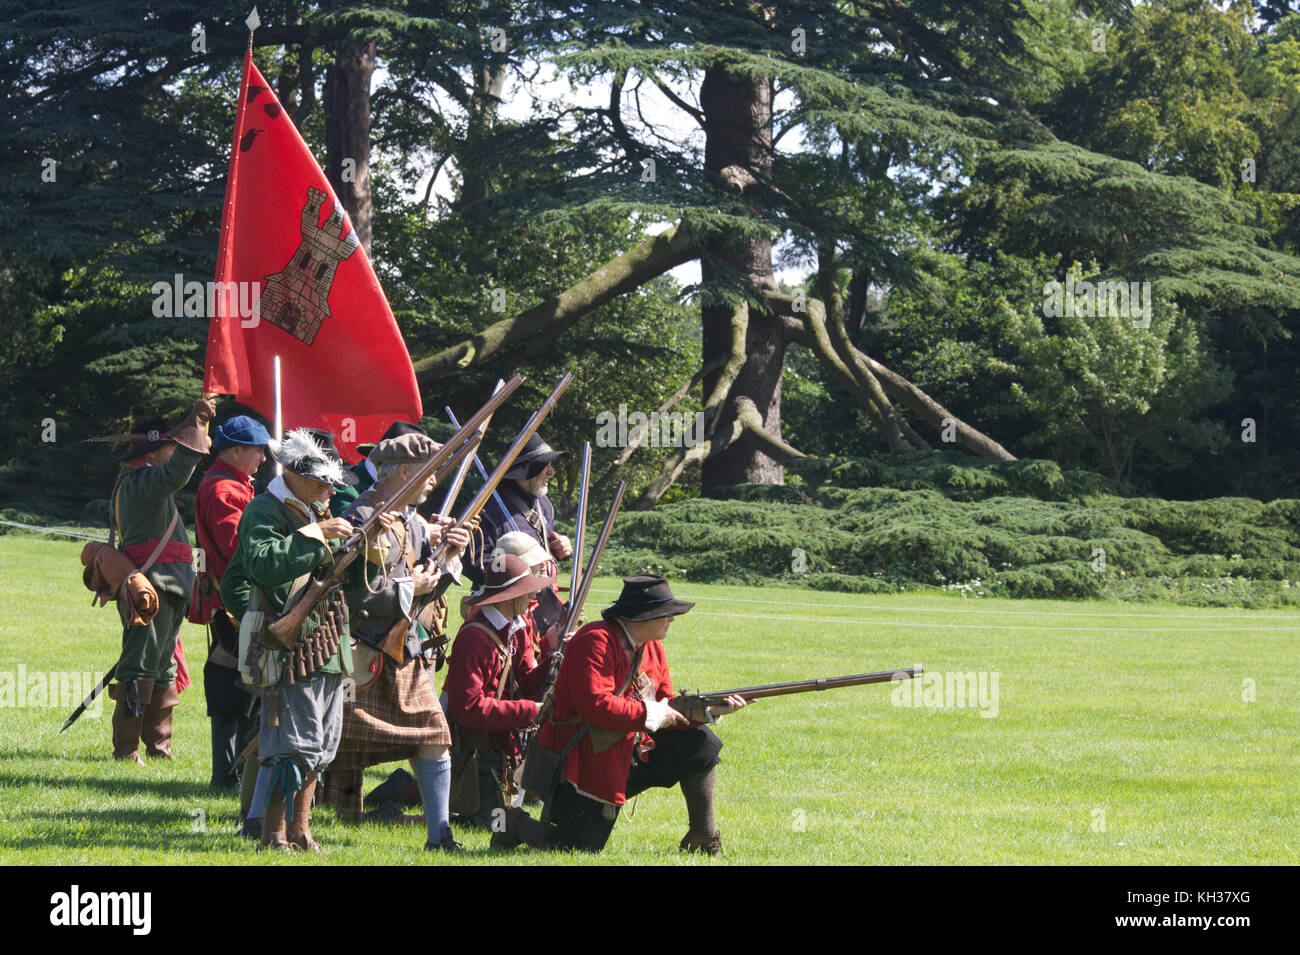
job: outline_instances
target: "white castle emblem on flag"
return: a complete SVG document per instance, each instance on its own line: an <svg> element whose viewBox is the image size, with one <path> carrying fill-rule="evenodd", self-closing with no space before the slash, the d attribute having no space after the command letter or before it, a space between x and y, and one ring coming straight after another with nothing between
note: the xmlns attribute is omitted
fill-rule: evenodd
<svg viewBox="0 0 1300 955"><path fill-rule="evenodd" d="M259 316L281 328L307 345L311 345L324 319L330 316L328 297L338 264L353 254L360 245L355 233L349 226L346 237L340 235L344 227L344 210L336 199L331 214L323 225L319 225L320 211L328 197L324 191L309 186L301 217L302 241L282 270L266 277L267 283L260 302Z"/></svg>

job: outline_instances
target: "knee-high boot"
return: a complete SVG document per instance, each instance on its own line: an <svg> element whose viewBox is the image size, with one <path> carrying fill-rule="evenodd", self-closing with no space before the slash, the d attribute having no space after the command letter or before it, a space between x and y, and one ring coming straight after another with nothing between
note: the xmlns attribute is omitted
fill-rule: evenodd
<svg viewBox="0 0 1300 955"><path fill-rule="evenodd" d="M139 678L125 683L114 683L108 687L107 695L116 701L112 722L113 755L115 759L130 760L139 765L144 765L144 761L138 752L146 710L151 698L155 680L151 678Z"/></svg>
<svg viewBox="0 0 1300 955"><path fill-rule="evenodd" d="M304 851L319 853L323 851L320 845L312 838L309 828L312 811L312 805L316 789L318 774L314 771L307 774L303 781L301 789L295 796L292 820L288 827L287 838L291 844Z"/></svg>
<svg viewBox="0 0 1300 955"><path fill-rule="evenodd" d="M265 809L259 846L259 850L267 848L286 852L293 851L293 846L288 840L286 834L286 805L278 785L277 785Z"/></svg>
<svg viewBox="0 0 1300 955"><path fill-rule="evenodd" d="M141 739L146 745L147 755L151 758L171 759L172 727L172 710L179 702L179 695L174 683L160 690L154 689L148 706L145 710L143 724L141 730Z"/></svg>

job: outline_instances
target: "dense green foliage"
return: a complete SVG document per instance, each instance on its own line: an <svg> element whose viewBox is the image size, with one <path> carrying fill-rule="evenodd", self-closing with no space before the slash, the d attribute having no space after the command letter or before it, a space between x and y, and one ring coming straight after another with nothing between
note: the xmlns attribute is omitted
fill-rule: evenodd
<svg viewBox="0 0 1300 955"><path fill-rule="evenodd" d="M648 226L683 219L704 232L772 238L778 266L800 272L808 296L824 295L817 266L845 292L845 325L854 343L1013 452L1111 476L1126 491L1170 497L1293 497L1300 493L1300 219L1300 15L1204 0L864 3L448 3L273 0L263 5L255 55L318 156L325 157L324 77L338 50L361 37L377 41L372 107L373 258L413 355L427 354L549 297L640 240ZM177 414L197 392L203 322L151 316L149 287L160 279L211 275L247 9L242 4L88 0L71 5L10 4L0 25L0 87L9 121L0 135L0 199L20 214L0 241L0 506L69 519L85 519L113 471L106 447L79 440L124 430L132 413ZM436 420L445 402L463 412L504 372L531 368L530 399L566 368L578 379L552 423L552 440L575 450L604 410L651 410L688 380L701 359L697 302L758 296L737 275L719 274L691 300L666 276L595 310L554 340L527 341L428 390L426 411ZM775 134L770 189L751 202L705 169L700 78L722 60L735 76L772 78ZM790 345L784 370L784 438L809 455L869 456L886 450L870 420L803 347ZM1044 316L1044 286L1067 279L1152 283L1155 320L1145 330L1115 317ZM668 452L642 448L622 470L636 496ZM573 498L576 456L564 459L555 494L564 511ZM506 118L500 97L532 100L525 118ZM540 82L550 75L584 95L561 99ZM622 449L597 448L595 471L601 474ZM497 50L489 33L503 24L509 42ZM525 412L511 407L500 424L519 425ZM699 386L678 409L699 408ZM688 478L667 499L695 493Z"/></svg>

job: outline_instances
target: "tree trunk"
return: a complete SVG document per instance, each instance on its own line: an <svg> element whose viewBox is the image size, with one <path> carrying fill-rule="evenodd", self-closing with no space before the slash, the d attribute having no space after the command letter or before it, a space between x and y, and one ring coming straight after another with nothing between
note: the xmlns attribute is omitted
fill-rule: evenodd
<svg viewBox="0 0 1300 955"><path fill-rule="evenodd" d="M742 196L751 195L770 179L772 143L772 88L770 78L751 78L731 74L721 60L707 69L700 92L706 138L705 170L730 185L739 186ZM736 398L747 397L762 418L764 431L779 441L781 437L780 401L785 342L779 319L758 309L751 310L746 335L745 362L735 378L712 430L728 434L735 420ZM774 289L770 242L763 238L720 238L709 241L700 258L704 283L713 281L723 272L734 272L763 289ZM750 441L737 441L703 461L701 491L706 495L723 486L739 483L783 484L784 468ZM730 354L733 305L715 302L702 307L703 364L708 365ZM714 372L704 378L704 394L712 392L721 372Z"/></svg>
<svg viewBox="0 0 1300 955"><path fill-rule="evenodd" d="M489 183L483 174L483 165L490 165L495 159L483 154L503 93L508 72L504 63L493 64L485 62L475 67L473 92L468 106L466 136L461 153L460 171L461 175L461 191L454 208L465 211L486 200L490 192Z"/></svg>
<svg viewBox="0 0 1300 955"><path fill-rule="evenodd" d="M375 65L376 40L368 40L358 46L346 46L340 49L326 76L324 99L326 126L326 172L328 180L345 208L363 250L370 256L374 212L368 171L370 150L370 87Z"/></svg>

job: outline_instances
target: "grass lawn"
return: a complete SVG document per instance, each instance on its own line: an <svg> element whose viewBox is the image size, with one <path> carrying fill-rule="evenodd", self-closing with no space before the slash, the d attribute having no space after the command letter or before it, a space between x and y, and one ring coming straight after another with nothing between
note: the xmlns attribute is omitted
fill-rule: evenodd
<svg viewBox="0 0 1300 955"><path fill-rule="evenodd" d="M767 700L724 720L719 731L726 745L718 775L717 813L727 855L718 861L687 859L675 848L687 825L679 792L651 789L618 825L603 855L491 854L486 834L457 831L468 853L454 860L422 852L423 828L341 825L329 807L318 807L312 829L329 853L323 858L260 855L236 835L238 798L209 792L209 733L201 689L204 633L186 623L183 638L194 679L175 715L175 761L140 768L110 759L109 706L58 734L71 706L12 706L0 710L0 863L159 864L701 864L754 863L1295 864L1300 861L1300 731L1300 682L1295 678L1300 619L1295 614L1093 602L974 600L945 595L871 597L802 590L678 584L681 594L698 600L696 611L675 621L666 645L677 687L706 690L923 665L929 673L996 673L998 706L898 706L890 684ZM115 660L120 637L115 610L94 608L80 582L79 543L14 534L0 536L0 679L5 674L101 671ZM612 601L619 581L601 578L588 604L591 615ZM388 775L385 767L367 771L367 787Z"/></svg>

